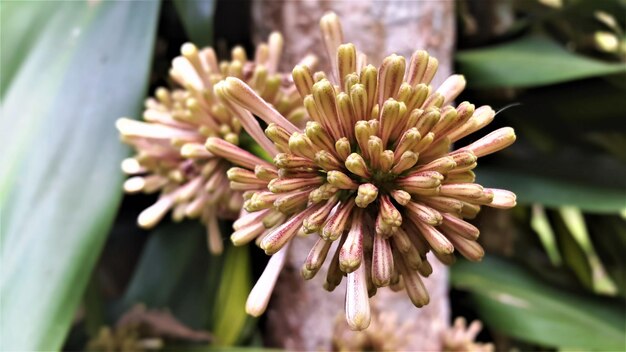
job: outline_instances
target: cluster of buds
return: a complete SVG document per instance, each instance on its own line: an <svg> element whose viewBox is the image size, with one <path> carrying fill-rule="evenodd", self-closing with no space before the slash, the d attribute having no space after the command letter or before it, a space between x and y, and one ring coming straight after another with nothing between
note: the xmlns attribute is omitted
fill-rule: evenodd
<svg viewBox="0 0 626 352"><path fill-rule="evenodd" d="M157 202L139 214L138 223L142 228L152 228L171 210L173 219L179 221L185 218L199 218L207 227L209 249L214 253L221 253L223 246L217 218L236 218L242 206L242 191L229 188L226 172L232 165L227 161L207 151L203 145L208 137L218 138L234 145L246 144L242 126L249 135L263 135L263 131L255 121L243 119L238 115L248 113L222 103L214 86L226 77L235 77L247 83L257 94L270 103L288 119L297 122L302 120L305 115L300 98L289 76L276 72L282 50L283 40L279 33L272 33L267 43L258 45L253 62L249 61L243 48L234 47L231 61L218 62L214 51L211 47L200 49L188 42L181 47L181 54L172 61L170 76L181 87L171 91L164 88L157 89L155 98L147 99L142 122L126 118L119 119L116 124L123 141L133 147L137 153L132 157L125 159L122 164L123 171L131 177L123 184L127 193L148 193L161 192ZM266 142L265 148L271 150L274 146ZM314 63L313 59L307 58L305 62Z"/></svg>
<svg viewBox="0 0 626 352"><path fill-rule="evenodd" d="M454 352L492 352L496 349L492 343L481 343L475 341L476 337L482 328L482 323L477 320L474 321L468 326L465 318L461 317L457 317L450 328L443 332L442 337L443 351Z"/></svg>
<svg viewBox="0 0 626 352"><path fill-rule="evenodd" d="M336 15L328 14L321 19L322 32L333 69L330 75L320 72L313 73L308 65L297 65L291 74L310 120L304 128L298 128L246 83L238 78L227 78L217 86L223 99L252 113L267 122L266 136L273 142L276 152L273 165L263 161L224 140L210 137L205 144L209 152L238 164L228 174L233 189L244 191L246 213L236 222L233 243L240 244L255 240L266 253L274 256L250 296L246 310L253 315L262 313L284 260L287 244L297 235L313 234L319 238L305 261L302 271L305 280L314 277L329 256L330 260L325 285L327 291L336 288L345 276L347 280L345 311L348 324L355 330L366 329L370 322L369 299L378 288L390 286L394 290L404 289L416 307L429 303L429 297L420 277L430 275L432 268L426 256L431 250L442 263L452 264L455 249L470 260L480 260L485 252L477 242L480 230L464 220L474 218L482 206L509 208L515 206L515 194L505 190L485 188L475 183L474 169L479 157L501 150L514 142L515 134L511 128L502 128L460 149L450 151L452 144L487 125L496 114L488 105L478 108L466 101L456 106L449 105L465 87L465 79L459 75L452 75L436 90L430 84L439 63L424 51L416 51L407 63L404 57L393 55L386 57L379 68L367 64L367 58L351 44L344 44L341 26Z"/></svg>

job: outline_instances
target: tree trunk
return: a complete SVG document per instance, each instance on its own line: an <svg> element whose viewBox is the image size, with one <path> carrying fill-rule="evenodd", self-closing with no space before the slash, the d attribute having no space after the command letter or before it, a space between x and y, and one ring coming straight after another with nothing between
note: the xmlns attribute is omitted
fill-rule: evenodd
<svg viewBox="0 0 626 352"><path fill-rule="evenodd" d="M325 267L310 282L301 278L300 269L316 238L310 237L294 239L286 266L280 277L267 313L268 344L290 350L305 350L309 351L358 348L404 350L441 350L440 334L449 324L448 269L432 257L433 274L424 280L431 297L430 304L420 309L414 307L404 291L396 293L388 289L379 289L377 295L370 300L373 312L372 325L365 334L348 331L344 316L345 281L330 294L321 287L326 276ZM326 11L335 11L341 19L346 40L353 43L368 56L368 61L378 66L385 56L395 53L409 58L414 50L425 49L439 60L439 70L432 85L436 87L451 73L451 61L455 34L454 1L413 1L391 2L371 0L351 1L266 1L253 1L253 26L256 41L265 38L273 30L281 31L285 39L281 69L289 72L301 57L314 52L320 59L321 70L329 71L321 40L319 21ZM384 317L377 312L385 312Z"/></svg>

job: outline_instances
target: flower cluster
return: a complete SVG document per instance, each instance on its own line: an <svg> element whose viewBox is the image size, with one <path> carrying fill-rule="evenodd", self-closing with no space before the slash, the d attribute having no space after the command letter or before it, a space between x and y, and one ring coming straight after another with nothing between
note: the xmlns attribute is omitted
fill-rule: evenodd
<svg viewBox="0 0 626 352"><path fill-rule="evenodd" d="M227 161L208 152L204 146L206 138L213 137L238 145L245 142L246 135L242 134L242 126L249 135L262 135L263 131L256 122L238 116L247 112L225 105L215 96L214 85L227 77L235 77L247 83L250 87L291 121L301 121L305 115L301 100L288 75L277 73L277 67L282 52L283 40L279 33L272 33L267 44L258 45L253 62L249 61L243 48L237 47L232 50L232 61L218 62L213 48L199 49L191 43L184 44L181 49L181 55L172 61L170 77L182 87L171 90L160 88L156 90L156 97L148 99L142 122L126 118L119 119L116 124L123 141L133 147L137 154L123 161L122 170L131 177L124 184L125 191L129 193L143 192L147 193L160 192L159 200L139 215L138 222L141 227L152 228L171 210L173 219L178 222L184 218L200 218L207 226L210 252L221 253L223 245L217 222L218 218L236 218L242 206L242 191L229 188L226 172L232 165ZM275 147L267 142L264 147L271 150ZM314 59L308 58L304 62L313 63Z"/></svg>
<svg viewBox="0 0 626 352"><path fill-rule="evenodd" d="M313 234L319 238L304 263L302 273L306 280L314 277L325 261L329 262L325 288L332 291L347 276L345 312L348 323L355 330L365 329L370 323L369 298L382 286L405 290L416 307L429 303L429 297L420 277L433 272L426 255L430 251L445 264L453 263L455 250L470 260L480 260L485 252L477 242L480 230L464 220L474 218L483 206L509 208L515 205L515 195L509 191L487 188L475 183L474 169L479 157L501 150L516 141L512 128L501 128L464 147L451 151L452 143L479 130L493 120L495 113L488 105L477 108L466 101L453 107L452 102L465 87L465 79L454 74L435 90L430 84L438 65L437 60L421 50L414 53L408 62L401 56L389 55L378 68L367 64L367 58L351 44L344 44L341 26L336 15L328 14L321 19L322 31L333 69L329 74L322 72L313 73L308 65L297 65L291 74L309 119L304 128L297 127L245 82L237 78L227 78L215 87L221 99L252 113L268 123L265 133L277 150L272 166L223 139L209 138L205 146L211 154L227 159L238 166L227 171L232 190L245 191L244 215L236 221L232 240L236 245L255 240L266 253L274 256L249 298L247 309L250 314L262 314L284 259L287 245L297 234Z"/></svg>
<svg viewBox="0 0 626 352"><path fill-rule="evenodd" d="M482 328L482 324L479 320L475 320L468 326L465 318L461 317L457 317L451 327L443 332L442 337L443 347L443 351L456 352L492 352L495 350L495 346L491 343L483 343L475 341L478 334Z"/></svg>

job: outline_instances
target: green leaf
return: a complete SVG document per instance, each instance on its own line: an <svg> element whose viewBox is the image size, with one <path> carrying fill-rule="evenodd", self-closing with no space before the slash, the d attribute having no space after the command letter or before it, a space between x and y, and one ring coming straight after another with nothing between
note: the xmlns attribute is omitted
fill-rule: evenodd
<svg viewBox="0 0 626 352"><path fill-rule="evenodd" d="M623 350L626 329L623 302L576 294L570 291L559 289L537 279L535 275L512 263L499 259L488 257L480 265L462 261L453 266L451 277L453 285L457 288L470 291L474 307L485 322L492 328L514 337L530 342L558 348L571 348L597 350Z"/></svg>
<svg viewBox="0 0 626 352"><path fill-rule="evenodd" d="M118 316L138 303L143 303L152 308L167 308L171 310L174 316L192 328L208 329L211 325L211 316L222 268L222 258L209 255L206 246L206 228L197 221L187 221L180 224L172 223L160 225L151 234L140 261L122 301L117 310Z"/></svg>
<svg viewBox="0 0 626 352"><path fill-rule="evenodd" d="M563 207L559 209L559 214L567 231L571 237L578 245L583 252L585 264L589 267L592 286L593 290L598 293L613 295L617 292L617 288L608 275L597 254L591 242L583 214L577 207Z"/></svg>
<svg viewBox="0 0 626 352"><path fill-rule="evenodd" d="M588 58L568 51L552 40L542 36L534 35L525 37L500 45L478 49L462 51L456 55L456 60L459 66L459 72L465 75L469 86L473 88L518 87L518 88L553 84L593 77L615 74L626 74L626 67L622 64L614 64Z"/></svg>
<svg viewBox="0 0 626 352"><path fill-rule="evenodd" d="M143 251L139 262L123 298L124 309L129 309L137 303L144 303L148 306L154 308L166 307L183 279L185 272L188 271L197 248L202 241L204 230L201 224L192 221L188 221L180 224L169 223L158 226L155 230L150 233L150 237Z"/></svg>
<svg viewBox="0 0 626 352"><path fill-rule="evenodd" d="M212 0L174 0L173 3L181 19L186 32L192 42L198 46L207 46L213 44L213 19L216 5L216 1Z"/></svg>
<svg viewBox="0 0 626 352"><path fill-rule="evenodd" d="M10 7L2 9L3 38L15 36L36 41L29 48L22 63L13 65L16 69L3 97L0 125L0 148L4 157L0 169L0 204L2 215L0 294L4 303L1 310L0 331L3 350L58 350L63 343L111 224L120 198L122 177L118 166L127 149L121 145L114 127L115 119L123 115L138 116L141 107L149 71L159 6L159 2L17 2ZM28 24L38 33L30 35L5 31L4 17L9 18L18 7L21 14L43 11L38 7L44 5L46 21Z"/></svg>
<svg viewBox="0 0 626 352"><path fill-rule="evenodd" d="M245 311L245 304L249 293L251 289L251 280L248 247L229 247L225 254L224 269L221 280L215 305L214 326L213 333L217 340L217 344L226 346L235 344L239 339L249 317Z"/></svg>
<svg viewBox="0 0 626 352"><path fill-rule="evenodd" d="M547 207L559 207L564 205L580 207L583 211L597 213L613 213L626 211L626 191L621 188L606 187L552 177L527 173L523 171L490 167L478 167L477 172L477 182L485 186L508 189L516 193L518 197L518 202L524 204L540 203Z"/></svg>
<svg viewBox="0 0 626 352"><path fill-rule="evenodd" d="M532 208L531 221L530 223L532 228L537 234L553 265L561 265L562 260L557 247L554 232L546 215L544 208L538 204L533 204Z"/></svg>

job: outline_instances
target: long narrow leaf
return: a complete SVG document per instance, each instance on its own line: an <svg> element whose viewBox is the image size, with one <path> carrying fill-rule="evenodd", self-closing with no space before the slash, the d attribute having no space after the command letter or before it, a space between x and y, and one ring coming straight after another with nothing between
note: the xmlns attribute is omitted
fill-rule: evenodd
<svg viewBox="0 0 626 352"><path fill-rule="evenodd" d="M464 51L457 54L456 59L461 72L467 76L470 87L480 88L507 87L524 87L537 86L560 83L580 79L615 74L626 74L626 67L622 64L612 64L588 58L568 51L552 40L541 36L530 36L508 43L491 47Z"/></svg>
<svg viewBox="0 0 626 352"><path fill-rule="evenodd" d="M127 150L119 142L113 125L116 118L123 115L138 116L147 81L159 6L158 2L92 2L55 2L46 10L47 21L31 23L40 33L26 38L37 38L15 73L4 95L0 125L0 148L3 158L0 174L0 205L2 209L2 245L0 293L2 297L0 330L2 350L58 350L64 341L93 267L99 255L121 195L120 186L122 178L117 166ZM27 11L39 11L40 2L18 2ZM23 34L3 31L3 37ZM3 16L11 16L3 7Z"/></svg>
<svg viewBox="0 0 626 352"><path fill-rule="evenodd" d="M563 349L601 350L623 350L626 336L625 314L623 302L600 299L596 297L580 295L553 287L520 267L504 260L488 257L479 265L463 261L453 266L451 277L453 285L458 288L470 291L474 305L480 316L491 328L526 341Z"/></svg>

